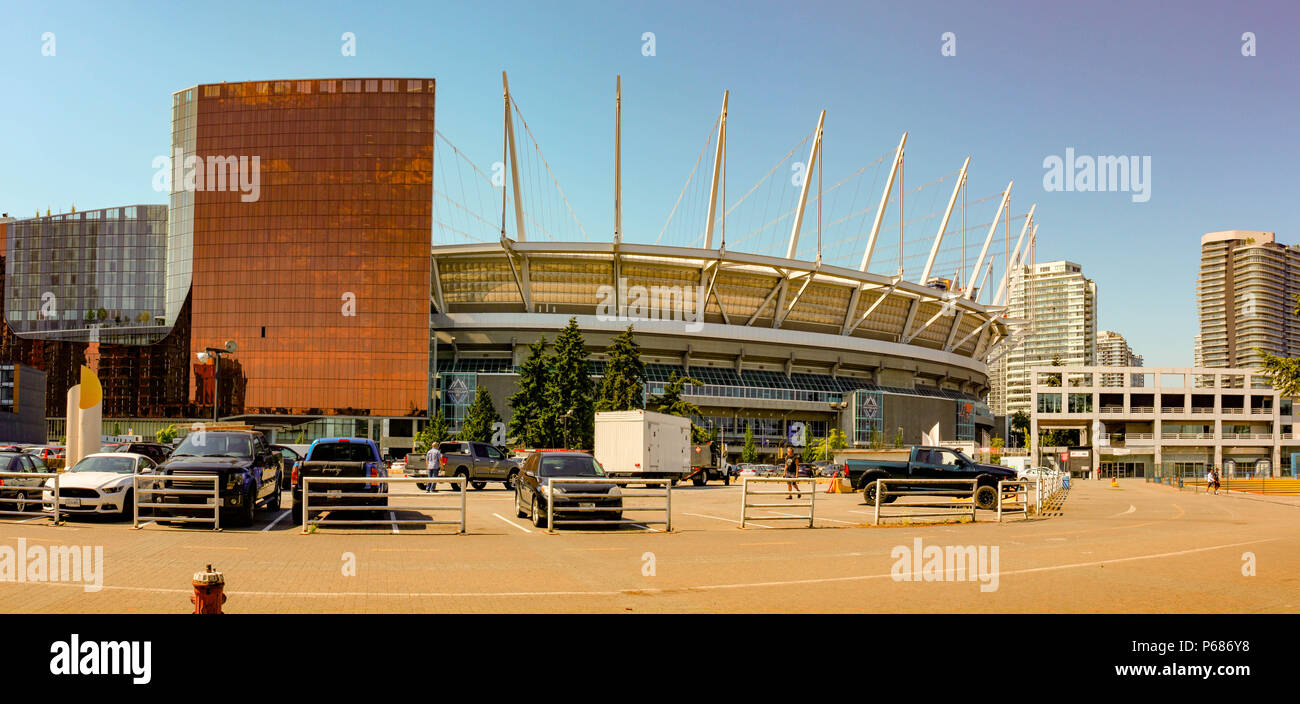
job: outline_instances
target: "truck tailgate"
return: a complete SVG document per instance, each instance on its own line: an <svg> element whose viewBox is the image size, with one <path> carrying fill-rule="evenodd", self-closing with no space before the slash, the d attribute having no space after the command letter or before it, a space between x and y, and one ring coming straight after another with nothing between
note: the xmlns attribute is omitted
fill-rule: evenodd
<svg viewBox="0 0 1300 704"><path fill-rule="evenodd" d="M306 461L298 464L299 476L320 477L366 477L367 462L319 461Z"/></svg>

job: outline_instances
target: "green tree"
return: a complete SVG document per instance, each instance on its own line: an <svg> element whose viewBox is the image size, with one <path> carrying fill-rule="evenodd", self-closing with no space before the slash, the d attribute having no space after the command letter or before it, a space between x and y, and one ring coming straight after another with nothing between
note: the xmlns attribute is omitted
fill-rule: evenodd
<svg viewBox="0 0 1300 704"><path fill-rule="evenodd" d="M609 349L604 374L599 384L595 410L600 411L623 411L643 408L644 402L645 366L640 357L639 348L633 337L633 328L630 324L627 329L612 340Z"/></svg>
<svg viewBox="0 0 1300 704"><path fill-rule="evenodd" d="M742 450L742 462L750 464L756 463L758 459L758 453L754 438L752 424L747 424L744 436L744 442Z"/></svg>
<svg viewBox="0 0 1300 704"><path fill-rule="evenodd" d="M904 447L904 440L903 427L898 427L894 440L894 448L898 449Z"/></svg>
<svg viewBox="0 0 1300 704"><path fill-rule="evenodd" d="M1285 397L1290 398L1300 396L1300 357L1290 358L1275 356L1256 348L1261 353L1263 360L1263 370L1270 380L1274 388ZM1300 317L1300 296L1296 296L1296 308L1292 311L1295 316Z"/></svg>
<svg viewBox="0 0 1300 704"><path fill-rule="evenodd" d="M1021 410L1013 414L1010 422L1010 426L1012 431L1012 437L1016 447L1024 447L1027 439L1030 426L1030 417L1025 411Z"/></svg>
<svg viewBox="0 0 1300 704"><path fill-rule="evenodd" d="M175 424L169 424L169 425L159 430L155 434L156 443L169 444L177 437L178 430Z"/></svg>
<svg viewBox="0 0 1300 704"><path fill-rule="evenodd" d="M449 431L449 423L442 412L438 411L432 420L415 435L413 448L416 453L422 454L427 453L432 446L453 439L453 435Z"/></svg>
<svg viewBox="0 0 1300 704"><path fill-rule="evenodd" d="M493 439L495 424L500 423L501 419L492 402L490 395L485 386L479 385L476 390L475 399L467 410L459 435L461 439L468 441L491 443Z"/></svg>
<svg viewBox="0 0 1300 704"><path fill-rule="evenodd" d="M990 454L991 456L990 461L995 464L1000 463L1003 448L1005 447L1005 442L1003 438L997 437L992 439L990 444L991 450Z"/></svg>
<svg viewBox="0 0 1300 704"><path fill-rule="evenodd" d="M827 436L815 444L814 460L832 460L836 450L847 448L848 444L846 435L839 428L833 428Z"/></svg>
<svg viewBox="0 0 1300 704"><path fill-rule="evenodd" d="M519 368L519 375L516 392L510 396L507 402L513 413L507 430L509 437L514 438L525 447L546 447L550 435L544 423L547 407L548 370L551 365L550 357L546 352L546 340L543 335L534 344L529 346L529 356Z"/></svg>
<svg viewBox="0 0 1300 704"><path fill-rule="evenodd" d="M550 439L549 446L582 449L591 449L594 443L594 384L589 372L588 353L575 316L557 337L547 377L545 412L541 418Z"/></svg>

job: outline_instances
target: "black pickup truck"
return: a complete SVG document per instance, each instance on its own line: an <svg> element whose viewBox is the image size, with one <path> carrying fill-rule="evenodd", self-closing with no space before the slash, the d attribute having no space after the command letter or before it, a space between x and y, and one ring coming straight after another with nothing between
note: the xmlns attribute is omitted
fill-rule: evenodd
<svg viewBox="0 0 1300 704"><path fill-rule="evenodd" d="M374 441L363 438L325 438L313 442L303 460L295 464L292 475L291 512L293 521L297 524L303 523L302 499L302 481L304 477L372 477L379 479L388 478L388 470ZM388 505L388 482L377 481L372 483L348 482L333 483L321 482L311 486L311 507L335 505L346 506L368 506L383 507ZM375 496L347 496L347 494L375 494Z"/></svg>
<svg viewBox="0 0 1300 704"><path fill-rule="evenodd" d="M845 462L849 478L856 490L861 491L868 504L875 504L879 479L933 479L976 480L975 504L979 509L991 510L997 507L997 482L1001 480L1013 480L1017 478L1014 470L1006 466L977 463L958 450L938 447L918 446L911 449L908 461L885 461L858 459L850 459ZM901 483L889 485L902 489L925 487L922 483L911 487ZM883 501L890 502L897 498L886 493Z"/></svg>
<svg viewBox="0 0 1300 704"><path fill-rule="evenodd" d="M281 463L279 455L271 452L260 432L239 430L223 431L205 431L191 432L156 470L156 474L169 478L163 484L164 493L154 495L157 503L196 504L203 496L190 494L167 494L166 489L189 490L211 489L210 481L185 478L217 475L222 524L245 526L253 524L256 505L263 504L267 509L278 511L281 503L280 481ZM175 516L186 509L164 509Z"/></svg>

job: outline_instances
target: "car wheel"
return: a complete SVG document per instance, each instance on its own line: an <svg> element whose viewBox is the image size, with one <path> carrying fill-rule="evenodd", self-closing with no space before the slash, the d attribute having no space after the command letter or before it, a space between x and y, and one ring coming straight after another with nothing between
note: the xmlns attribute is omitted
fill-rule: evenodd
<svg viewBox="0 0 1300 704"><path fill-rule="evenodd" d="M540 528L546 527L546 517L545 513L541 511L536 496L534 496L531 501L531 520L534 526Z"/></svg>
<svg viewBox="0 0 1300 704"><path fill-rule="evenodd" d="M975 490L974 501L977 508L985 510L993 510L997 508L998 502L998 492L994 487L987 485L982 485Z"/></svg>
<svg viewBox="0 0 1300 704"><path fill-rule="evenodd" d="M278 482L270 498L268 498L266 505L269 510L276 511L280 511L282 504L282 490Z"/></svg>
<svg viewBox="0 0 1300 704"><path fill-rule="evenodd" d="M291 497L290 506L291 520L296 525L301 525L303 522L303 517L301 507L298 502Z"/></svg>
<svg viewBox="0 0 1300 704"><path fill-rule="evenodd" d="M730 475L728 474L724 474L723 478L724 486L729 486L730 482Z"/></svg>
<svg viewBox="0 0 1300 704"><path fill-rule="evenodd" d="M255 516L255 509L256 495L252 489L246 491L243 497L243 504L236 514L232 524L239 527L247 527L253 524Z"/></svg>
<svg viewBox="0 0 1300 704"><path fill-rule="evenodd" d="M875 505L876 501L876 494L880 487L880 480L873 480L866 484L863 490L863 495L867 504L871 505ZM886 494L882 499L881 503L886 504L891 503L899 497L892 495Z"/></svg>
<svg viewBox="0 0 1300 704"><path fill-rule="evenodd" d="M701 470L692 477L692 484L697 487L704 486L707 482L707 475L705 470Z"/></svg>
<svg viewBox="0 0 1300 704"><path fill-rule="evenodd" d="M476 480L470 482L471 486L476 490L482 490L486 487L487 481Z"/></svg>
<svg viewBox="0 0 1300 704"><path fill-rule="evenodd" d="M456 470L455 476L460 478L463 480L461 484L457 489L462 490L467 490L469 483L468 479L469 477L468 471L463 468Z"/></svg>
<svg viewBox="0 0 1300 704"><path fill-rule="evenodd" d="M121 511L119 515L121 519L132 520L134 516L134 498L132 490L127 490L124 497Z"/></svg>
<svg viewBox="0 0 1300 704"><path fill-rule="evenodd" d="M524 518L528 517L528 513L523 509L522 500L522 493L520 488L516 487L515 492L515 505L517 518Z"/></svg>
<svg viewBox="0 0 1300 704"><path fill-rule="evenodd" d="M510 490L514 490L518 477L518 471L513 471L509 473L507 478L504 483L505 487Z"/></svg>

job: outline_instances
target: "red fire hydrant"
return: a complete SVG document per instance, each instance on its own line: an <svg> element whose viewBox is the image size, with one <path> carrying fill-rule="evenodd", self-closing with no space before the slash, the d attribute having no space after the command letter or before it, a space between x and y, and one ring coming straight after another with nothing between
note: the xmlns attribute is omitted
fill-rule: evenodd
<svg viewBox="0 0 1300 704"><path fill-rule="evenodd" d="M225 583L223 574L217 571L209 563L205 571L195 573L192 580L193 592L190 601L195 605L194 614L223 614L222 607L227 598L223 592Z"/></svg>

